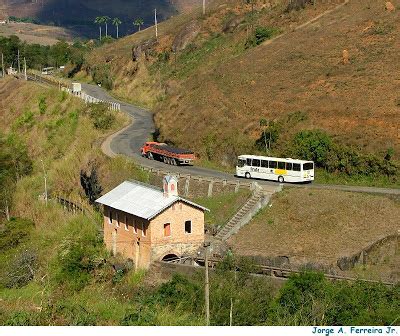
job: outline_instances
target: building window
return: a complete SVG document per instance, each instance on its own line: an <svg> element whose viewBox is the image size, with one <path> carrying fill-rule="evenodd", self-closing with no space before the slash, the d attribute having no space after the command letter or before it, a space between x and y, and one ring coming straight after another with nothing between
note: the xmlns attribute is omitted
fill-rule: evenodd
<svg viewBox="0 0 400 336"><path fill-rule="evenodd" d="M120 227L119 215L117 212L116 217L116 227L120 228L118 227Z"/></svg>
<svg viewBox="0 0 400 336"><path fill-rule="evenodd" d="M129 216L125 215L125 219L124 226L126 231L129 231L128 222L128 217Z"/></svg>
<svg viewBox="0 0 400 336"><path fill-rule="evenodd" d="M113 220L113 214L111 210L109 212L109 224L112 224Z"/></svg>
<svg viewBox="0 0 400 336"><path fill-rule="evenodd" d="M141 225L142 236L145 237L146 235L146 230L145 223L142 222Z"/></svg>
<svg viewBox="0 0 400 336"><path fill-rule="evenodd" d="M171 234L171 230L170 223L166 223L165 225L164 223L164 235L165 237L169 237Z"/></svg>
<svg viewBox="0 0 400 336"><path fill-rule="evenodd" d="M189 234L192 233L192 221L190 220L186 221L185 222L185 233Z"/></svg>

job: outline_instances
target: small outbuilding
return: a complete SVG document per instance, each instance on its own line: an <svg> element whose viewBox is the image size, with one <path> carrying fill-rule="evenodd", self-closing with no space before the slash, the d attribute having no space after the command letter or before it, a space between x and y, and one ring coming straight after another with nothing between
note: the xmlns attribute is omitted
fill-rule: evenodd
<svg viewBox="0 0 400 336"><path fill-rule="evenodd" d="M114 255L119 254L134 261L136 267L148 268L153 261L192 255L204 244L204 213L209 210L197 204L178 196L178 179L173 176L166 176L163 180L163 188L159 189L154 186L135 181L125 181L96 201L104 206L104 241L107 247Z"/></svg>

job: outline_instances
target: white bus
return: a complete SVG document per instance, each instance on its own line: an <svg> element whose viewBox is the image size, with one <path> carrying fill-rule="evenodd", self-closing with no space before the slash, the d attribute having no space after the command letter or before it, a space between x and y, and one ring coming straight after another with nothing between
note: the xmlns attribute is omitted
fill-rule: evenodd
<svg viewBox="0 0 400 336"><path fill-rule="evenodd" d="M246 155L238 156L238 161L236 169L236 175L240 177L273 180L281 183L286 182L310 182L314 180L314 162L311 161L297 160L289 158L281 158L269 157Z"/></svg>

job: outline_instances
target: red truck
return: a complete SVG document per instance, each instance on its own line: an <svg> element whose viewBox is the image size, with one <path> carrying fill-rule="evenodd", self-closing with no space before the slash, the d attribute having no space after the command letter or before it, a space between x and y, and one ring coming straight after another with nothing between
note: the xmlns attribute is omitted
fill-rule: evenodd
<svg viewBox="0 0 400 336"><path fill-rule="evenodd" d="M196 159L194 153L191 151L183 149L172 147L164 143L152 142L146 142L141 149L141 154L149 159L162 161L167 164L176 165L192 165L194 160Z"/></svg>

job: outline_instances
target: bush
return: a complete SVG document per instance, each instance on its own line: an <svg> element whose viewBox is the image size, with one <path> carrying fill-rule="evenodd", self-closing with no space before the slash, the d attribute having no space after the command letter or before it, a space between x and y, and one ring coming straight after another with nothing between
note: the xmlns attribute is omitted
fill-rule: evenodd
<svg viewBox="0 0 400 336"><path fill-rule="evenodd" d="M88 108L89 115L93 122L94 127L98 129L105 130L110 129L113 125L115 121L115 117L108 109L108 108L107 104L103 103L100 103L96 104L90 104Z"/></svg>
<svg viewBox="0 0 400 336"><path fill-rule="evenodd" d="M321 167L325 167L328 159L329 154L332 149L332 141L330 137L325 132L318 130L309 130L305 131L302 131L296 134L292 142L292 154L296 157L306 160L314 161L317 166Z"/></svg>
<svg viewBox="0 0 400 336"><path fill-rule="evenodd" d="M280 32L279 29L271 27L257 27L254 32L254 35L247 40L245 44L246 48L253 47L260 45L260 44L276 35Z"/></svg>
<svg viewBox="0 0 400 336"><path fill-rule="evenodd" d="M28 239L30 233L34 227L34 223L30 220L13 218L10 221L6 222L3 230L0 230L0 251L4 252L4 251L17 246Z"/></svg>
<svg viewBox="0 0 400 336"><path fill-rule="evenodd" d="M46 97L44 96L40 96L38 101L38 105L40 113L40 114L44 114L46 112L47 108Z"/></svg>
<svg viewBox="0 0 400 336"><path fill-rule="evenodd" d="M102 242L97 233L96 229L92 223L79 220L73 220L68 226L68 230L66 234L63 238L55 260L56 272L55 278L58 283L67 285L72 290L78 291L85 287L91 278L93 272L99 265L99 261L104 259Z"/></svg>
<svg viewBox="0 0 400 336"><path fill-rule="evenodd" d="M25 250L27 251L18 252L11 262L6 273L5 278L5 286L9 288L19 288L24 286L28 284L34 277L37 266L37 255L35 251Z"/></svg>
<svg viewBox="0 0 400 336"><path fill-rule="evenodd" d="M93 80L96 84L100 84L105 88L109 90L113 89L113 83L109 67L107 65L103 66L99 66L95 67L91 70Z"/></svg>
<svg viewBox="0 0 400 336"><path fill-rule="evenodd" d="M97 165L94 161L90 161L88 167L89 173L81 169L80 175L80 179L81 185L85 192L90 204L95 206L96 205L95 201L100 197L103 190L102 186L100 184L97 173Z"/></svg>

